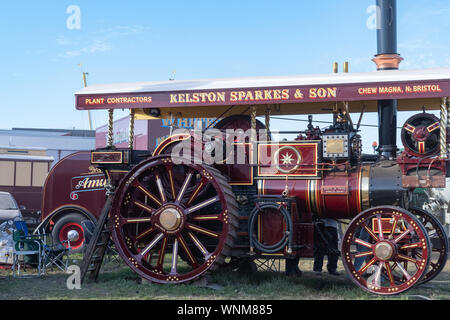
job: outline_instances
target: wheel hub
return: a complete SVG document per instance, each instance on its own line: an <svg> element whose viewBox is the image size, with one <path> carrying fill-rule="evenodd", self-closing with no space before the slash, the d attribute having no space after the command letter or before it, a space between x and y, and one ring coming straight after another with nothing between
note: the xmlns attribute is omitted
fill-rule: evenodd
<svg viewBox="0 0 450 320"><path fill-rule="evenodd" d="M159 222L161 226L162 227L166 230L169 231L173 231L177 230L180 226L183 220L182 217L182 213L179 212L176 208L170 207L165 209L164 209L159 216Z"/></svg>
<svg viewBox="0 0 450 320"><path fill-rule="evenodd" d="M374 254L375 252L376 257L380 259L385 261L391 259L394 253L394 247L388 242L379 242L375 247Z"/></svg>
<svg viewBox="0 0 450 320"><path fill-rule="evenodd" d="M78 232L75 230L70 230L67 234L67 239L71 242L73 242L78 241L79 237L80 237Z"/></svg>
<svg viewBox="0 0 450 320"><path fill-rule="evenodd" d="M414 138L418 141L426 141L430 134L429 133L426 129L427 128L418 128L414 134Z"/></svg>

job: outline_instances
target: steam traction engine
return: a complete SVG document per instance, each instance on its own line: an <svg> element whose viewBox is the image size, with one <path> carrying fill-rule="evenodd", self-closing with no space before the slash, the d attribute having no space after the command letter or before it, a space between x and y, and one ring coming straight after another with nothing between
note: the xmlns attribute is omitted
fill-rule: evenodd
<svg viewBox="0 0 450 320"><path fill-rule="evenodd" d="M102 258L96 250L101 247L101 234L112 234L117 250L129 267L143 278L159 283L186 283L226 264L245 264L255 259L313 257L314 233L320 232L318 220L324 218L351 220L343 237L341 251L342 261L351 279L364 290L378 294L397 294L435 277L446 264L448 248L447 238L439 222L424 210L409 207L410 194L416 188L444 187L447 170L447 146L448 100L442 96L450 95L450 81L441 77L429 81L437 85L440 91L408 92L408 88L421 83L426 72L395 71L395 73L385 72L355 75L327 75L323 84L304 84L316 80L306 77L291 80L283 87L278 86L283 79L267 79L261 86L261 80L232 81L214 82L207 88L187 82L160 84L140 84L114 88L87 88L77 93L77 109L109 108L111 122L114 107L131 109L130 142L132 147L134 119L200 115L222 120L215 122L212 138L204 139L209 130L176 133L158 146L152 154L110 147L92 152L92 162L105 172L108 179L108 198L96 232L97 236L89 245L84 272L99 270L94 263ZM398 156L366 155L362 153L359 125L354 126L349 112L377 110L377 103L387 95L381 92L365 96L369 88L400 87L390 96L399 100L399 110L420 110L424 102L429 110L441 109L441 119L424 111L410 118L403 127L402 135L405 151ZM269 124L271 115L324 113L331 106L333 110L333 124L322 130L310 124L294 141L275 142L271 138ZM266 126L257 120L256 116L266 116ZM250 128L251 135L236 136L236 132L247 132ZM114 171L123 175L109 175ZM219 155L220 161L211 161ZM431 70L428 79L435 74Z"/></svg>

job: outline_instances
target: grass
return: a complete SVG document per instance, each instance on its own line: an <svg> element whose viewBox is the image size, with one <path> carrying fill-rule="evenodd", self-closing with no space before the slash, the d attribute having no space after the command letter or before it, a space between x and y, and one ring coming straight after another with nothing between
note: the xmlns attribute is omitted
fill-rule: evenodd
<svg viewBox="0 0 450 320"><path fill-rule="evenodd" d="M340 276L336 277L327 274L315 275L312 271L312 259L302 259L300 265L303 272L302 277L287 277L283 273L265 272L258 272L250 275L236 272L224 271L217 271L208 277L208 283L214 284L214 288L202 286L197 283L180 285L162 285L145 282L141 283L140 278L123 263L111 262L105 265L97 283L83 283L81 290L69 290L66 286L68 275L57 271L49 271L44 278L22 279L13 278L10 270L0 270L0 299L7 300L87 300L91 299L112 300L216 300L367 300L401 300L416 299L417 295L439 300L450 300L450 265L448 264L443 272L432 282L416 287L404 294L385 298L377 297L367 293L356 287L346 275L341 264L339 266Z"/></svg>

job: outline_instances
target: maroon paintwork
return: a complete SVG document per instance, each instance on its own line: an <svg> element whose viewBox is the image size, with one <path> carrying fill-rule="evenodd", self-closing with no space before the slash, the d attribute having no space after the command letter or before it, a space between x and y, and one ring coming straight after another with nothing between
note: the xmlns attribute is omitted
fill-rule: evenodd
<svg viewBox="0 0 450 320"><path fill-rule="evenodd" d="M262 195L280 195L285 189L287 182L290 197L296 197L300 212L309 212L313 213L320 218L326 218L347 219L352 218L362 211L363 208L359 183L361 176L361 168L357 168L354 172L349 173L337 172L326 176L321 179L311 180L289 180L288 183L285 179L273 180L263 180L262 187L260 191Z"/></svg>
<svg viewBox="0 0 450 320"><path fill-rule="evenodd" d="M88 218L95 221L99 215L105 201L105 191L103 186L105 181L104 175L91 166L90 161L90 151L83 151L72 154L66 157L57 163L49 173L43 188L42 197L42 220L51 223L51 220L60 218L64 214L70 212L82 213Z"/></svg>

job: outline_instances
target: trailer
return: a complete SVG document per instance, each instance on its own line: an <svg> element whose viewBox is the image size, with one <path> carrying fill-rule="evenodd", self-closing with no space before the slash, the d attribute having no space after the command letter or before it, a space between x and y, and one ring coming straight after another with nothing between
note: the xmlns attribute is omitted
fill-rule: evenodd
<svg viewBox="0 0 450 320"><path fill-rule="evenodd" d="M41 195L44 182L54 158L46 155L46 149L40 148L30 148L12 147L9 146L5 147L0 147L0 191L11 193L17 202L20 208L24 219L32 230L38 225L40 219L41 205Z"/></svg>

